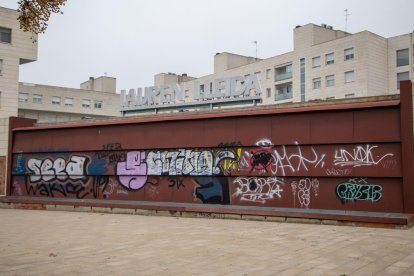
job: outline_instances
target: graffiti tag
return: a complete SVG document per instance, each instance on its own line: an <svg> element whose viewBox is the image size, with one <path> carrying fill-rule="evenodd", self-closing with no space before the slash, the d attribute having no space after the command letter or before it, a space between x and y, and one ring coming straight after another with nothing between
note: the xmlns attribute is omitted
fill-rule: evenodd
<svg viewBox="0 0 414 276"><path fill-rule="evenodd" d="M73 155L68 162L63 158L56 158L54 161L48 158L44 159L39 159L33 158L28 160L27 166L30 172L30 182L47 181L51 181L57 178L59 180L65 180L69 178L72 180L77 180L84 179L86 174L86 166L89 160L86 157Z"/></svg>
<svg viewBox="0 0 414 276"><path fill-rule="evenodd" d="M234 194L234 196L239 196L242 201L246 201L264 203L268 200L272 199L276 197L281 199L281 194L284 190L280 187L285 184L282 179L275 177L262 178L254 177L237 177L233 182L238 185Z"/></svg>

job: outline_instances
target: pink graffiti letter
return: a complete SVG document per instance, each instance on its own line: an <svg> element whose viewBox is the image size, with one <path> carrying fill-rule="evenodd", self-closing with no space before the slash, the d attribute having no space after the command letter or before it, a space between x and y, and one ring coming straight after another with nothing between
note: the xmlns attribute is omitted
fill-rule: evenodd
<svg viewBox="0 0 414 276"><path fill-rule="evenodd" d="M119 178L120 183L125 187L132 190L137 190L141 188L145 185L147 178L146 174L147 172L147 165L145 162L145 152L136 151L132 151L127 153L126 162L119 162L117 165L117 174Z"/></svg>

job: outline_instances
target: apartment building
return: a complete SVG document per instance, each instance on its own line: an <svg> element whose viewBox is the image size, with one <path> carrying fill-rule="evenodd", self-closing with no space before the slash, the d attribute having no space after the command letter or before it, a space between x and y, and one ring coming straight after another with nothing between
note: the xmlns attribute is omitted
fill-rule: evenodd
<svg viewBox="0 0 414 276"><path fill-rule="evenodd" d="M0 194L2 194L4 185L6 161L8 142L9 116L17 116L18 112L18 90L19 66L26 63L35 61L37 58L37 43L33 43L31 39L31 34L21 31L17 20L18 14L16 10L0 7Z"/></svg>
<svg viewBox="0 0 414 276"><path fill-rule="evenodd" d="M102 76L97 78L90 77L89 80L80 84L80 89L69 88L27 83L19 83L18 104L18 116L20 117L36 119L38 123L56 123L76 121L97 120L101 120L120 116L119 105L119 94L116 94L116 79L111 77Z"/></svg>
<svg viewBox="0 0 414 276"><path fill-rule="evenodd" d="M20 30L18 21L17 20L18 14L16 10L0 7L0 127L0 156L6 156L7 150L8 128L8 118L11 116L17 116L18 104L18 89L19 67L22 63L23 64L37 60L37 43L32 42L30 33L26 33Z"/></svg>
<svg viewBox="0 0 414 276"><path fill-rule="evenodd" d="M214 57L214 73L200 78L193 78L183 81L183 76L171 74L159 74L155 76L154 86L121 91L121 110L125 116L153 113L194 111L210 109L219 109L248 106L272 105L285 103L362 97L395 94L399 94L399 81L413 79L413 33L387 38L382 37L369 31L364 31L353 34L338 30L324 24L320 26L312 24L296 27L293 32L294 48L291 52L265 59L260 59L228 53L217 53Z"/></svg>

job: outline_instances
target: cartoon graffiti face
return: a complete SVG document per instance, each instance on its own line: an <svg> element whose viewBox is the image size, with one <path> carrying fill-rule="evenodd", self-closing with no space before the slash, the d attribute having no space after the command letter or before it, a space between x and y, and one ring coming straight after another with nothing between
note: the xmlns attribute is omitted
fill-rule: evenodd
<svg viewBox="0 0 414 276"><path fill-rule="evenodd" d="M263 170L268 171L267 167L272 163L272 154L264 150L258 150L260 151L251 152L251 166L252 170Z"/></svg>

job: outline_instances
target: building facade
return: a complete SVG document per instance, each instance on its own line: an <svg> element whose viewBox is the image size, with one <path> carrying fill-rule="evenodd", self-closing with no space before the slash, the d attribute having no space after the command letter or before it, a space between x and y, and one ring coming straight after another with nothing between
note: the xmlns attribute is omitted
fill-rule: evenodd
<svg viewBox="0 0 414 276"><path fill-rule="evenodd" d="M20 30L17 18L18 14L16 10L0 7L0 194L3 194L5 178L9 131L9 117L18 115L18 90L19 66L26 63L35 61L37 58L37 43L31 40L31 33L26 33ZM33 38L38 39L35 35Z"/></svg>
<svg viewBox="0 0 414 276"><path fill-rule="evenodd" d="M68 88L61 87L27 83L19 83L18 104L18 116L20 117L36 119L38 123L58 123L76 121L93 120L100 120L120 116L119 105L119 94L116 94L116 79L110 77L102 76L96 79L92 77L87 81L80 84L80 89Z"/></svg>
<svg viewBox="0 0 414 276"><path fill-rule="evenodd" d="M0 7L0 156L4 157L7 153L8 125L8 118L11 116L17 116L18 112L18 91L19 65L37 60L37 43L32 42L30 33L26 33L19 29L18 14L16 10Z"/></svg>
<svg viewBox="0 0 414 276"><path fill-rule="evenodd" d="M129 116L152 113L195 111L210 109L219 109L248 106L272 105L285 103L362 97L395 94L399 94L399 80L413 80L413 33L387 38L378 35L368 31L352 34L338 30L324 24L320 26L308 24L294 28L294 48L291 52L265 59L260 59L228 53L217 53L214 57L214 73L200 78L192 78L182 82L183 76L171 77L172 73L156 75L153 87L133 89L121 91L121 109L124 115ZM259 83L259 88L256 87L255 83Z"/></svg>

